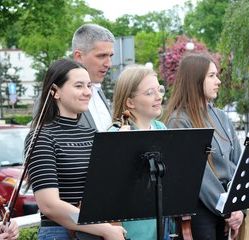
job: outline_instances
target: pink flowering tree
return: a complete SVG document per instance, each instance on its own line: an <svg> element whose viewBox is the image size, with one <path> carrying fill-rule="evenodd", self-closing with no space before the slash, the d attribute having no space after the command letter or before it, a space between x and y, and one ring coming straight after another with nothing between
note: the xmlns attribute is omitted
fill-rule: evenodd
<svg viewBox="0 0 249 240"><path fill-rule="evenodd" d="M207 52L208 50L206 46L204 44L193 39L189 39L189 38L183 35L177 37L175 42L171 45L166 47L165 52L161 49L161 51L159 51L160 57L160 61L159 70L161 78L163 79L166 85L166 86L170 86L175 80L175 75L181 59L184 54L190 51L193 52Z"/></svg>

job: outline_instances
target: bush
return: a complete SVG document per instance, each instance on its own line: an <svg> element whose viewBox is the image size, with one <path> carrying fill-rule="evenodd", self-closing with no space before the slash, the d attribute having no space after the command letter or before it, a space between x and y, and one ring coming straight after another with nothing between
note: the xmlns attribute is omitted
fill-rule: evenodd
<svg viewBox="0 0 249 240"><path fill-rule="evenodd" d="M29 228L24 228L20 230L20 234L18 238L18 240L35 240L39 239L37 237L38 227L33 227Z"/></svg>
<svg viewBox="0 0 249 240"><path fill-rule="evenodd" d="M26 115L17 115L12 117L6 118L5 117L6 123L13 124L18 124L25 125L31 121L32 120L32 116L28 115L24 116Z"/></svg>

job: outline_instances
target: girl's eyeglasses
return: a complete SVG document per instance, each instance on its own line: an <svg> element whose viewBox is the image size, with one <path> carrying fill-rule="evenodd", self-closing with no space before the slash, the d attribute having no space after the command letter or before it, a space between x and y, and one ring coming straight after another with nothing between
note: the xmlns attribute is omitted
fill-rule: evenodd
<svg viewBox="0 0 249 240"><path fill-rule="evenodd" d="M159 85L158 88L150 88L145 91L144 92L139 94L135 94L134 96L137 96L142 94L146 96L153 96L160 95L162 97L164 96L166 91L164 86L163 85Z"/></svg>

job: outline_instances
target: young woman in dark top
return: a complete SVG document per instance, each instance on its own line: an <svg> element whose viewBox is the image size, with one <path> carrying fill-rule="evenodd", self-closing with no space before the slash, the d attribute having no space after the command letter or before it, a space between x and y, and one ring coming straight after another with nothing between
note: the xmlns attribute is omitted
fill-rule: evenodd
<svg viewBox="0 0 249 240"><path fill-rule="evenodd" d="M89 101L91 96L91 82L87 70L80 64L70 60L63 59L55 62L51 65L46 74L43 85L39 114L44 110L44 119L40 125L41 129L34 147L28 167L28 176L34 192L37 203L41 213L41 223L38 240L71 239L70 230L75 231L84 232L99 236L106 240L125 240L123 235L124 229L120 226L114 226L108 223L102 224L78 225L71 219L70 215L79 212L77 205L82 198L90 156L95 130L77 125L79 114L87 110ZM28 151L34 130L31 130L26 142L26 152ZM34 125L38 122L39 116L35 116Z"/></svg>

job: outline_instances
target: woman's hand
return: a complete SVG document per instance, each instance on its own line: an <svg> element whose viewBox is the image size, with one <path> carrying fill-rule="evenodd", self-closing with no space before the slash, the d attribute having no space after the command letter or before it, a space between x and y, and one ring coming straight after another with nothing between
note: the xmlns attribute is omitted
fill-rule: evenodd
<svg viewBox="0 0 249 240"><path fill-rule="evenodd" d="M238 230L242 223L244 218L244 216L242 212L243 211L234 211L236 212L232 212L230 218L229 218L225 220L229 226L232 230Z"/></svg>
<svg viewBox="0 0 249 240"><path fill-rule="evenodd" d="M9 235L9 239L8 237L9 240L13 240L17 239L19 235L19 231L17 223L13 220L11 220L11 221L6 230L6 231Z"/></svg>
<svg viewBox="0 0 249 240"><path fill-rule="evenodd" d="M229 232L230 229L230 239L233 240L237 239L237 237L239 233L239 229L242 223L244 218L244 214L240 211L234 211L236 212L232 212L230 218L225 219L226 223L225 230L225 232Z"/></svg>
<svg viewBox="0 0 249 240"><path fill-rule="evenodd" d="M237 237L239 233L239 229L243 221L244 217L242 211L234 211L236 212L232 212L230 218L226 219L225 220L227 224L226 228L229 232L229 227L231 231L230 239L231 238L233 240L237 239Z"/></svg>
<svg viewBox="0 0 249 240"><path fill-rule="evenodd" d="M109 228L107 232L106 230L103 236L101 236L105 239L103 240L125 240L125 237L126 231L122 226L116 225L112 225L111 224L110 229Z"/></svg>
<svg viewBox="0 0 249 240"><path fill-rule="evenodd" d="M17 223L13 220L7 225L2 225L1 228L2 233L0 235L0 240L14 240L18 239L19 233L19 231Z"/></svg>

